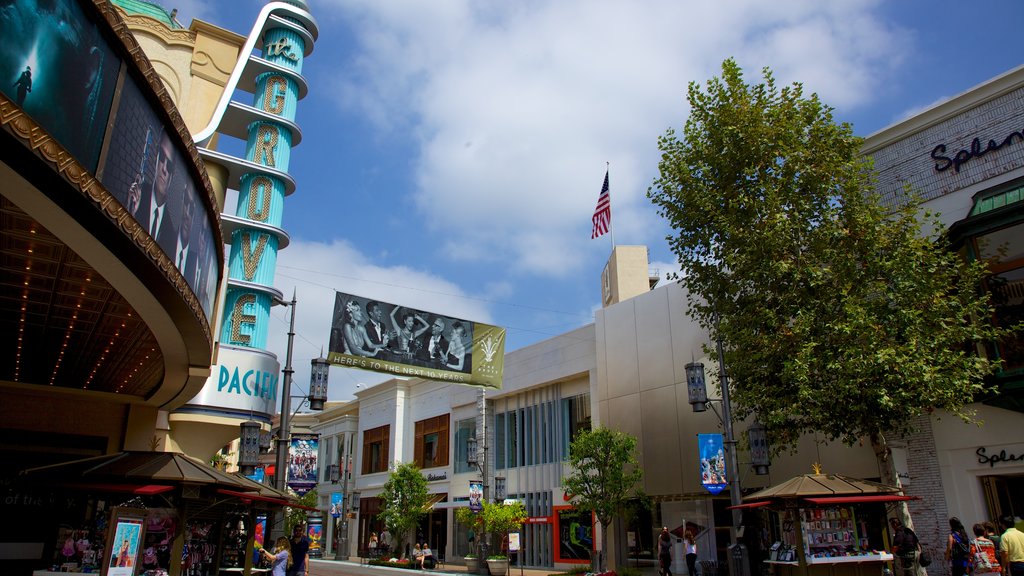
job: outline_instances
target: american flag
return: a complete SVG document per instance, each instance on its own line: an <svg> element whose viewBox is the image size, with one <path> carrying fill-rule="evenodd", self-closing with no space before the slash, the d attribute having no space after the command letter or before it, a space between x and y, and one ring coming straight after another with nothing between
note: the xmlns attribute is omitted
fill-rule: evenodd
<svg viewBox="0 0 1024 576"><path fill-rule="evenodd" d="M592 219L593 226L591 239L596 238L604 234L609 232L611 217L610 204L609 181L608 171L606 170L602 188L599 197Z"/></svg>

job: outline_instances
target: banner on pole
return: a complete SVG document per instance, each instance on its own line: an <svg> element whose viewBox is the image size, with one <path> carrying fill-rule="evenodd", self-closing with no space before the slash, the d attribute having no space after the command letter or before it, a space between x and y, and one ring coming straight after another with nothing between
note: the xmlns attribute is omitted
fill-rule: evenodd
<svg viewBox="0 0 1024 576"><path fill-rule="evenodd" d="M505 330L499 327L465 320L344 293L337 291L327 360L335 365L409 377L417 377L501 389L505 339Z"/></svg>
<svg viewBox="0 0 1024 576"><path fill-rule="evenodd" d="M698 434L700 472L701 476L701 483L710 494L718 494L726 488L728 483L723 444L723 435L717 434Z"/></svg>

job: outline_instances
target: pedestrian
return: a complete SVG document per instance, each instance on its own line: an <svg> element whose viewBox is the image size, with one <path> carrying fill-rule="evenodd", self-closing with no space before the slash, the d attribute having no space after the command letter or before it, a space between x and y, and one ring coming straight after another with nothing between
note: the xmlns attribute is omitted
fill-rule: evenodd
<svg viewBox="0 0 1024 576"><path fill-rule="evenodd" d="M304 534L304 526L300 524L294 527L290 542L290 546L292 561L291 565L287 572L287 576L308 576L309 572L309 562L308 553L310 545L310 541Z"/></svg>
<svg viewBox="0 0 1024 576"><path fill-rule="evenodd" d="M949 519L950 534L948 535L945 556L946 561L949 562L952 576L964 576L969 573L970 563L970 543L964 527L961 521L956 516Z"/></svg>
<svg viewBox="0 0 1024 576"><path fill-rule="evenodd" d="M696 576L697 548L694 535L692 531L688 529L684 533L685 558L688 576Z"/></svg>
<svg viewBox="0 0 1024 576"><path fill-rule="evenodd" d="M293 560L290 550L290 545L288 539L282 536L277 539L274 550L272 552L263 547L259 548L262 554L265 554L268 560L272 561L271 576L286 576L287 571L293 564Z"/></svg>
<svg viewBox="0 0 1024 576"><path fill-rule="evenodd" d="M997 558L999 558L1001 554L1001 549L1000 545L1001 541L1000 531L998 531L996 526L997 522L989 521L982 522L986 532L986 538L992 541L995 547Z"/></svg>
<svg viewBox="0 0 1024 576"><path fill-rule="evenodd" d="M972 565L974 574L1000 574L1002 571L996 551L994 543L986 536L986 530L984 524L980 523L975 523L972 528L975 537L970 544L970 549Z"/></svg>
<svg viewBox="0 0 1024 576"><path fill-rule="evenodd" d="M1013 516L1005 515L1000 518L1000 525L1004 531L1001 536L1000 548L1002 565L1006 576L1024 576L1024 534L1016 528Z"/></svg>
<svg viewBox="0 0 1024 576"><path fill-rule="evenodd" d="M391 539L391 535L386 526L385 526L380 535L378 542L378 546L380 553L382 557L386 557L389 551L392 544Z"/></svg>
<svg viewBox="0 0 1024 576"><path fill-rule="evenodd" d="M898 560L896 567L900 576L913 576L916 572L916 566L920 549L920 542L914 531L904 525L900 519L894 517L890 519L890 525L892 529L892 549L894 557Z"/></svg>
<svg viewBox="0 0 1024 576"><path fill-rule="evenodd" d="M671 576L671 546L672 548L671 536L666 526L663 529L658 540L659 572L662 576Z"/></svg>
<svg viewBox="0 0 1024 576"><path fill-rule="evenodd" d="M376 558L378 549L378 538L375 532L371 532L370 538L368 544L368 556L371 558Z"/></svg>

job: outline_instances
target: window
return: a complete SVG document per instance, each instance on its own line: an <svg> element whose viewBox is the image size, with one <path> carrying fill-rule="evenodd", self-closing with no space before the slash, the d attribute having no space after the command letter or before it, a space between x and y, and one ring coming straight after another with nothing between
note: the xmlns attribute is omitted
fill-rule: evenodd
<svg viewBox="0 0 1024 576"><path fill-rule="evenodd" d="M568 457L570 443L580 431L589 430L591 426L590 399L588 394L582 394L574 397L562 399L563 421L564 432L563 437L563 458Z"/></svg>
<svg viewBox="0 0 1024 576"><path fill-rule="evenodd" d="M363 449L362 474L369 474L388 471L389 459L390 433L390 425L385 425L380 427L364 431L363 436Z"/></svg>
<svg viewBox="0 0 1024 576"><path fill-rule="evenodd" d="M449 462L448 448L449 436L449 415L446 414L415 422L414 459L418 467L422 469L447 466Z"/></svg>
<svg viewBox="0 0 1024 576"><path fill-rule="evenodd" d="M476 418L472 418L458 421L455 433L455 442L456 448L454 467L455 473L462 473L472 471L476 469L466 463L468 453L467 446L468 439L476 437Z"/></svg>
<svg viewBox="0 0 1024 576"><path fill-rule="evenodd" d="M1017 224L988 232L974 238L975 251L976 257L987 260L991 274L984 284L990 293L994 309L994 321L1001 326L1011 326L1024 320L1024 239L1024 224ZM1003 361L1001 372L1008 372L1024 368L1024 340L1019 336L1010 336L989 349L989 354Z"/></svg>

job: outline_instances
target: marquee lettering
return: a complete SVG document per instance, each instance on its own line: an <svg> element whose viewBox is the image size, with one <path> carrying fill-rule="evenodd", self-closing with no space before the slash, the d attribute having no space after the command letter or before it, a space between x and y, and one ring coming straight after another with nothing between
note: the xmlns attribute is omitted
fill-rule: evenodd
<svg viewBox="0 0 1024 576"><path fill-rule="evenodd" d="M241 234L241 243L243 263L243 274L246 281L253 281L254 277L269 238L267 234L257 233L258 237L255 250L253 250L251 238L252 232L246 231Z"/></svg>
<svg viewBox="0 0 1024 576"><path fill-rule="evenodd" d="M944 144L940 144L933 149L930 156L935 162L935 171L942 172L951 168L958 174L962 165L973 159L978 158L1012 144L1016 141L1024 141L1024 131L1015 131L1008 134L1000 143L990 139L983 148L980 138L974 138L971 143L970 148L961 150L951 157L945 155L948 147Z"/></svg>
<svg viewBox="0 0 1024 576"><path fill-rule="evenodd" d="M268 220L270 213L270 207L273 188L273 181L268 177L264 175L257 175L251 179L249 187L249 200L247 210L247 218L254 221L265 222Z"/></svg>
<svg viewBox="0 0 1024 576"><path fill-rule="evenodd" d="M287 59L294 62L298 62L298 56L292 51L292 47L284 37L278 40L265 46L267 55L271 57L278 56L282 56Z"/></svg>
<svg viewBox="0 0 1024 576"><path fill-rule="evenodd" d="M278 143L279 135L278 129L274 126L267 124L262 124L258 129L255 144L254 156L253 161L257 162L269 167L276 167L274 151Z"/></svg>
<svg viewBox="0 0 1024 576"><path fill-rule="evenodd" d="M264 92L263 107L264 111L272 114L279 115L283 112L284 108L287 85L287 80L281 76L270 76L266 82Z"/></svg>
<svg viewBox="0 0 1024 576"><path fill-rule="evenodd" d="M997 463L1004 462L1011 462L1024 461L1024 454L1016 454L1008 453L1005 449L996 454L987 455L987 449L984 447L979 447L976 451L979 464L989 464L990 467L994 467Z"/></svg>
<svg viewBox="0 0 1024 576"><path fill-rule="evenodd" d="M276 400L277 374L256 370L248 370L241 377L238 367L231 370L224 366L220 366L217 391L230 393L257 397L272 400Z"/></svg>
<svg viewBox="0 0 1024 576"><path fill-rule="evenodd" d="M242 324L249 324L254 325L256 320L255 315L245 313L245 306L250 305L255 305L256 301L255 295L251 294L243 294L237 298L234 304L231 316L231 342L249 346L252 337L248 334L242 334L241 330Z"/></svg>

